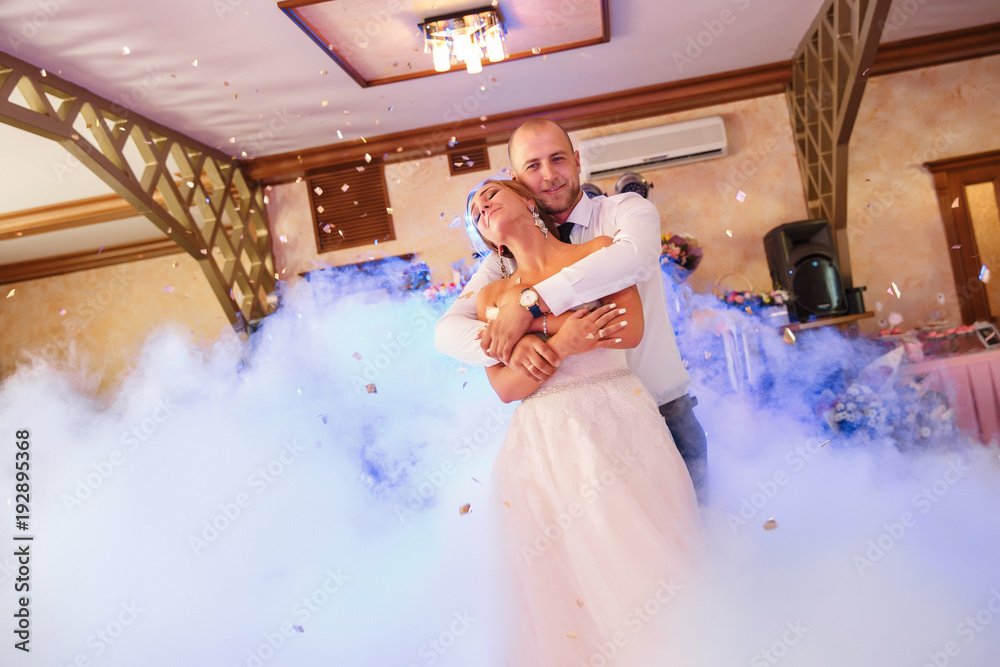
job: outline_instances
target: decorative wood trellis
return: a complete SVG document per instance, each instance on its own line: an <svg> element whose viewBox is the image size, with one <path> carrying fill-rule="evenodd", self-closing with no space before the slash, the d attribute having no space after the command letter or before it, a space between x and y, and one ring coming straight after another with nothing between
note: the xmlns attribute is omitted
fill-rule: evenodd
<svg viewBox="0 0 1000 667"><path fill-rule="evenodd" d="M238 329L269 314L277 304L272 294L276 280L270 235L262 185L246 177L239 163L222 153L10 55L0 51L0 121L57 142L199 262L230 321Z"/></svg>
<svg viewBox="0 0 1000 667"><path fill-rule="evenodd" d="M827 0L792 58L792 80L787 89L787 97L808 209L811 217L828 219L833 229L844 288L853 287L847 232L848 143L892 0Z"/></svg>

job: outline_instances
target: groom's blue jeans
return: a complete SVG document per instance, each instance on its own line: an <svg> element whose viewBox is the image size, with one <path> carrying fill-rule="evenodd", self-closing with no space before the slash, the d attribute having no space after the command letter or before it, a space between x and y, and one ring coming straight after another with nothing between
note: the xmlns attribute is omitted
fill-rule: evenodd
<svg viewBox="0 0 1000 667"><path fill-rule="evenodd" d="M707 467L707 440L705 432L692 409L699 403L695 397L686 394L681 397L659 407L659 411L672 435L678 450L687 465L700 504L704 504L707 499L708 490Z"/></svg>

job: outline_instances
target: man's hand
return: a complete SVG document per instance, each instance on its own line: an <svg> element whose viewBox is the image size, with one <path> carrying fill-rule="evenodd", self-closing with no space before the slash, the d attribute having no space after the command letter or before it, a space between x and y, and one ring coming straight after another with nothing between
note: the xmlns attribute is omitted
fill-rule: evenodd
<svg viewBox="0 0 1000 667"><path fill-rule="evenodd" d="M508 367L520 373L525 376L540 382L546 382L555 371L560 362L558 355L552 350L546 342L534 335L526 335L519 340L514 347Z"/></svg>
<svg viewBox="0 0 1000 667"><path fill-rule="evenodd" d="M480 342L483 352L489 356L509 366L511 354L515 344L521 339L528 330L533 319L530 312L514 300L500 306L498 313L495 319L487 325Z"/></svg>

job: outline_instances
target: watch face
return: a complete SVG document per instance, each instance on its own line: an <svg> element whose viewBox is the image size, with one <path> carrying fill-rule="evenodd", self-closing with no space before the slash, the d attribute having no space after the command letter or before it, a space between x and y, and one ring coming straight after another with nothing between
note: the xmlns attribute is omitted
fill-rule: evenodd
<svg viewBox="0 0 1000 667"><path fill-rule="evenodd" d="M537 303L538 299L537 295L534 291L529 288L523 291L520 296L520 304L525 307L529 307L533 306Z"/></svg>

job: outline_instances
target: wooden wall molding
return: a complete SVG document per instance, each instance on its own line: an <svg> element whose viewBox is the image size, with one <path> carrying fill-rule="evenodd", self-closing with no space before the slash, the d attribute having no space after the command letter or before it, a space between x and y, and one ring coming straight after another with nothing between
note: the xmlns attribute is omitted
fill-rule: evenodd
<svg viewBox="0 0 1000 667"><path fill-rule="evenodd" d="M96 197L65 202L29 209L0 214L0 241L43 233L68 229L134 217L141 215L134 207L117 194L109 194Z"/></svg>
<svg viewBox="0 0 1000 667"><path fill-rule="evenodd" d="M483 121L476 117L457 122L375 137L352 144L334 144L298 151L257 158L244 163L248 176L267 184L276 184L308 176L315 170L361 161L367 152L375 160L390 162L415 159L446 153L453 137L460 147L463 142L484 141L490 145L505 143L511 132L528 117L543 116L558 122L571 131L781 93L791 81L791 65L789 61L669 83L495 115ZM869 76L876 76L993 55L1000 53L1000 23L883 44L879 48Z"/></svg>
<svg viewBox="0 0 1000 667"><path fill-rule="evenodd" d="M102 249L95 249L0 266L0 284L5 284L54 276L82 270L94 269L117 264L184 252L174 241L168 238L157 239L113 246L106 246Z"/></svg>

